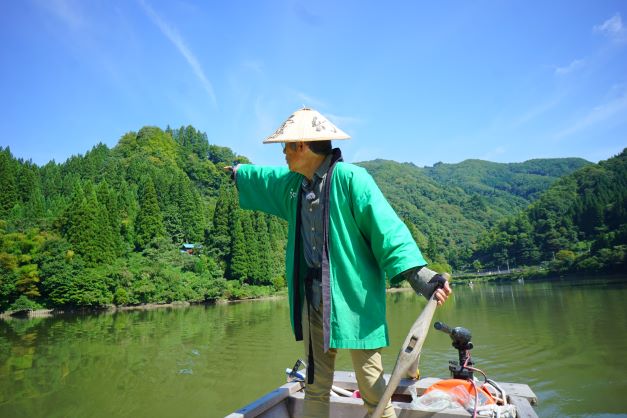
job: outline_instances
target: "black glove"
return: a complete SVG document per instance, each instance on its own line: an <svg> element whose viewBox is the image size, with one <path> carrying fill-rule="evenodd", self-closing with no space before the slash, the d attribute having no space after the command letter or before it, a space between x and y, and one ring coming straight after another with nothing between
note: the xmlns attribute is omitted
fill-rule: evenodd
<svg viewBox="0 0 627 418"><path fill-rule="evenodd" d="M429 269L426 267L422 267L409 270L404 273L405 277L416 292L422 294L428 301L431 297L436 289L444 287L447 280L445 276Z"/></svg>
<svg viewBox="0 0 627 418"><path fill-rule="evenodd" d="M435 285L434 290L434 291L439 288L444 288L445 285L447 281L445 277L444 278L441 274L437 274L431 278L428 283L434 285Z"/></svg>

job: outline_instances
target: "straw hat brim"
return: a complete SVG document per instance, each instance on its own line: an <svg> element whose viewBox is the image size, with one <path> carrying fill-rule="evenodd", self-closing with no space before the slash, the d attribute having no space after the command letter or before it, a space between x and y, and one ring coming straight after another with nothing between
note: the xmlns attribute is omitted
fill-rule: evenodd
<svg viewBox="0 0 627 418"><path fill-rule="evenodd" d="M307 108L303 108L295 112L271 135L263 141L264 144L271 143L300 142L335 140L341 140L350 139L351 137L343 131L337 127L325 117L315 110Z"/></svg>

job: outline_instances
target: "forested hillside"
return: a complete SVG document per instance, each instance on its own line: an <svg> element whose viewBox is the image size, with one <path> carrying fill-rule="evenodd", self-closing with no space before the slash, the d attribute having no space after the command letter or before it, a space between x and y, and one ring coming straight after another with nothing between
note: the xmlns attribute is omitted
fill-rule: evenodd
<svg viewBox="0 0 627 418"><path fill-rule="evenodd" d="M625 256L627 252L627 149L615 157L594 165L587 166L557 181L531 205L523 211L504 220L480 238L477 251L473 255L476 267L514 266L533 266L541 263L547 264L550 270L558 272L576 271L587 272L606 272L625 271Z"/></svg>
<svg viewBox="0 0 627 418"><path fill-rule="evenodd" d="M200 302L222 298L235 299L272 294L285 288L284 259L286 224L275 217L238 209L236 188L221 168L236 161L247 162L247 157L236 155L228 148L210 144L206 135L191 127L163 130L153 127L145 127L138 131L125 134L113 149L99 143L84 155L73 156L63 163L50 162L42 167L13 157L9 149L0 148L0 311L52 307L92 307L185 301ZM520 211L559 177L589 163L580 159L536 160L518 164L501 164L472 160L457 164L441 164L426 168L380 160L362 163L373 175L386 196L407 224L434 268L444 270L469 266L480 234L511 214ZM478 255L487 265L491 262L484 255ZM589 166L590 173L595 173L600 167ZM487 249L489 240L484 238L481 244ZM614 215L604 212L604 220Z"/></svg>
<svg viewBox="0 0 627 418"><path fill-rule="evenodd" d="M235 186L221 168L236 160L247 162L246 158L234 155L230 149L209 144L205 134L190 127L165 131L151 126L126 134L112 150L100 143L83 156L73 156L62 164L51 162L42 167L14 158L8 149L0 149L0 310L39 307L73 307L210 300L218 298L239 298L271 293L284 287L283 258L286 231L284 223L273 217L238 209Z"/></svg>
<svg viewBox="0 0 627 418"><path fill-rule="evenodd" d="M504 164L478 160L467 160L457 164L438 163L431 167L420 168L412 164L381 160L359 163L371 173L390 202L409 225L421 248L425 249L432 262L451 264L455 269L470 269L471 256L480 235L506 217L525 208L542 192L561 176L568 174L590 163L578 158L532 160L522 163Z"/></svg>

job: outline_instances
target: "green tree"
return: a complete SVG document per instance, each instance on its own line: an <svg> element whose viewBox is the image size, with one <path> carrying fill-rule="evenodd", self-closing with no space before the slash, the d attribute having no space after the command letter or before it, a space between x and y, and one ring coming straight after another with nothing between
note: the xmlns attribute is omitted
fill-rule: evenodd
<svg viewBox="0 0 627 418"><path fill-rule="evenodd" d="M247 267L245 277L247 282L254 284L260 279L261 273L259 270L260 266L260 262L263 255L258 252L258 244L257 240L258 238L255 233L251 216L252 216L252 211L241 211L239 212L244 242L244 252L246 260L245 261Z"/></svg>
<svg viewBox="0 0 627 418"><path fill-rule="evenodd" d="M180 210L178 206L174 204L168 204L163 213L163 220L164 226L168 236L170 236L173 243L180 244L188 241L185 236L183 225L183 220L184 214Z"/></svg>
<svg viewBox="0 0 627 418"><path fill-rule="evenodd" d="M287 223L272 215L264 215L268 224L269 239L271 250L271 258L270 262L271 272L271 276L273 279L280 278L285 278L285 249L287 241Z"/></svg>
<svg viewBox="0 0 627 418"><path fill-rule="evenodd" d="M85 183L85 196L80 204L75 204L75 210L71 211L68 216L65 236L72 246L76 253L81 255L88 265L94 265L105 262L111 262L115 258L117 245L114 240L113 233L109 219L106 212L106 208L98 202L95 190L90 180ZM80 191L77 197L80 198Z"/></svg>
<svg viewBox="0 0 627 418"><path fill-rule="evenodd" d="M146 175L141 185L138 198L139 202L139 210L135 224L135 243L137 249L144 249L150 241L163 237L165 233L163 222L163 218L159 206L156 193L152 179Z"/></svg>
<svg viewBox="0 0 627 418"><path fill-rule="evenodd" d="M4 149L0 147L0 217L5 217L8 213L18 201L16 178L17 172L17 166L12 156L8 147Z"/></svg>
<svg viewBox="0 0 627 418"><path fill-rule="evenodd" d="M19 293L33 299L38 297L41 295L37 286L40 281L38 266L35 264L30 263L21 265L17 270L17 274L16 287Z"/></svg>
<svg viewBox="0 0 627 418"><path fill-rule="evenodd" d="M70 294L75 278L81 274L85 267L82 258L72 250L71 246L64 238L52 236L44 243L32 260L40 267L42 298L54 306L64 306L70 303Z"/></svg>
<svg viewBox="0 0 627 418"><path fill-rule="evenodd" d="M275 275L272 270L272 259L275 257L270 240L270 236L266 216L260 212L254 212L254 235L256 238L256 248L250 250L259 257L257 261L253 260L256 266L255 273L253 276L254 283L257 284L266 285L271 284Z"/></svg>
<svg viewBox="0 0 627 418"><path fill-rule="evenodd" d="M620 271L626 267L621 258L621 246L625 245L627 237L627 225L625 221L625 207L627 184L627 149L620 154L597 165L588 165L557 181L531 205L521 213L500 223L492 230L483 235L474 256L494 265L502 265L504 260L514 261L520 264L532 265L541 262L549 262L552 270L560 273L574 270L595 271Z"/></svg>
<svg viewBox="0 0 627 418"><path fill-rule="evenodd" d="M234 191L232 186L226 186L221 188L216 203L213 218L212 227L206 244L210 247L210 252L219 260L225 261L230 257L231 251L231 228L234 223L233 218L235 217L237 208L236 204Z"/></svg>
<svg viewBox="0 0 627 418"><path fill-rule="evenodd" d="M139 204L136 195L137 187L129 185L128 181L124 180L120 184L117 197L118 198L120 213L120 234L124 245L128 247L134 247L135 220L139 209Z"/></svg>
<svg viewBox="0 0 627 418"><path fill-rule="evenodd" d="M0 219L0 311L6 310L10 303L15 299L17 291L15 283L16 281L16 271L19 265L18 256L14 252L11 237L5 232L6 222Z"/></svg>
<svg viewBox="0 0 627 418"><path fill-rule="evenodd" d="M428 248L428 240L423 233L420 232L416 226L412 222L408 220L404 220L405 225L407 226L414 240L418 246L422 250ZM435 249L432 250L436 251Z"/></svg>
<svg viewBox="0 0 627 418"><path fill-rule="evenodd" d="M48 233L33 229L29 229L26 233L18 232L6 233L0 224L0 274L0 309L4 309L20 296L24 296L34 301L41 297L41 283L42 275L36 258L44 244L51 239Z"/></svg>
<svg viewBox="0 0 627 418"><path fill-rule="evenodd" d="M178 192L179 198L179 210L182 215L182 224L184 239L189 242L200 242L204 234L205 225L203 209L201 202L200 196L197 192L193 191L191 182L186 178L178 184L179 188Z"/></svg>
<svg viewBox="0 0 627 418"><path fill-rule="evenodd" d="M238 209L230 219L231 239L231 247L230 256L227 260L227 264L226 275L227 279L243 281L248 277L249 265L249 258L247 253L246 238L245 238L240 214L242 210Z"/></svg>
<svg viewBox="0 0 627 418"><path fill-rule="evenodd" d="M45 206L45 200L41 188L40 182L37 181L25 205L25 216L28 221L29 226L42 227L47 227L46 211Z"/></svg>
<svg viewBox="0 0 627 418"><path fill-rule="evenodd" d="M112 253L116 256L122 254L123 250L123 240L121 234L121 212L118 201L118 196L115 191L111 188L106 180L105 180L98 184L97 193L97 199L99 204L104 211L103 216L106 222L110 236Z"/></svg>

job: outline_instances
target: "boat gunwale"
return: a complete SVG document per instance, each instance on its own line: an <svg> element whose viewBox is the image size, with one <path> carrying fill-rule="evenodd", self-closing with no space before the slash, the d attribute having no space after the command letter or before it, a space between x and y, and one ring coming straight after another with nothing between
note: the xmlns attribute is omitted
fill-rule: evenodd
<svg viewBox="0 0 627 418"><path fill-rule="evenodd" d="M247 405L230 414L225 418L249 418L265 416L272 417L291 417L289 410L298 409L298 404L302 404L304 397L302 390L305 385L301 380L287 383L259 398ZM537 397L528 385L515 383L497 382L505 390L511 403L515 405L519 411L518 416L538 418L531 405L537 404ZM417 395L422 395L426 389L442 379L438 378L429 377L416 380L402 378L394 395L411 395L409 388L414 386ZM357 384L354 372L336 371L334 375L334 385L347 390L357 390ZM340 408L354 408L358 406L362 407L363 403L361 399L346 397L332 397L330 401L333 407ZM428 412L429 416L450 417L465 417L471 415L461 408L450 408L434 414L433 410ZM409 410L409 403L392 401L397 412ZM284 412L272 414L272 409L282 406ZM427 411L411 410L415 412L414 416L419 416ZM391 375L387 374L383 377L388 380ZM293 404L288 408L289 403Z"/></svg>

